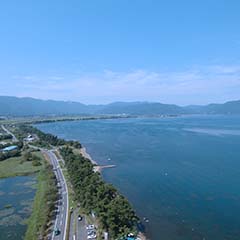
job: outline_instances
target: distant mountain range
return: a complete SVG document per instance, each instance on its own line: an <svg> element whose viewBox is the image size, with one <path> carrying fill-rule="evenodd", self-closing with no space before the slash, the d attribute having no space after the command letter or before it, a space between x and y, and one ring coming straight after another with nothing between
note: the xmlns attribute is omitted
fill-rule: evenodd
<svg viewBox="0 0 240 240"><path fill-rule="evenodd" d="M20 98L16 97L0 96L0 116L30 116L53 115L64 115L97 114L118 114L141 115L159 115L192 114L240 114L240 101L233 101L227 102L223 104L211 104L203 106L194 105L183 107L171 104L166 104L151 102L117 102L109 104L103 105L87 105L77 102L61 101L47 100L43 100L31 98Z"/></svg>

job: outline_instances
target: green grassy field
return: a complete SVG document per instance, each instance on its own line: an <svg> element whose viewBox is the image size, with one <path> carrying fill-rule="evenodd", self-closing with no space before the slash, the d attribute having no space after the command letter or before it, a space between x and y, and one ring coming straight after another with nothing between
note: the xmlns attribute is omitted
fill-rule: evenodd
<svg viewBox="0 0 240 240"><path fill-rule="evenodd" d="M31 161L24 161L23 163L23 159L21 155L20 157L14 157L6 159L7 160L0 161L0 178L12 177L17 176L26 175L35 173L39 171L43 168L43 165L37 166L33 166ZM33 154L35 154L42 158L43 160L43 157L41 153L39 152L37 152Z"/></svg>

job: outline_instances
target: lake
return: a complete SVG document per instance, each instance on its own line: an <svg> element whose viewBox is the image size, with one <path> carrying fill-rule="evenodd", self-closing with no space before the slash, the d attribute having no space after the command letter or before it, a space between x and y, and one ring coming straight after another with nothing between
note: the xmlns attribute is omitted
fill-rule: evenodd
<svg viewBox="0 0 240 240"><path fill-rule="evenodd" d="M119 119L48 123L39 124L38 128L46 132L54 134L62 138L78 140L85 146L92 157L101 164L116 164L116 168L104 170L103 176L106 181L114 184L129 200L141 219L146 218L150 221L145 223L147 236L153 240L235 240L240 239L240 116L191 116L187 117Z"/></svg>
<svg viewBox="0 0 240 240"><path fill-rule="evenodd" d="M35 188L33 187L36 183L36 177L32 176L19 176L15 177L0 179L0 240L10 240L23 239L27 228L26 219L30 216L31 212L31 208L35 193Z"/></svg>

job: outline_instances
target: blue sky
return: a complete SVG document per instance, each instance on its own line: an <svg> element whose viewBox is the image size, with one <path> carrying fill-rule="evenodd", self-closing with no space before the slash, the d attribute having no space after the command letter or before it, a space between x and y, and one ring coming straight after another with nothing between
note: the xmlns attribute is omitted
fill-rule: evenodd
<svg viewBox="0 0 240 240"><path fill-rule="evenodd" d="M74 0L43 0L39 1L29 0L1 1L0 19L0 95L26 96L44 99L71 100L86 103L106 103L116 101L154 101L184 105L191 104L204 104L212 102L223 102L229 100L240 99L240 0L180 0Z"/></svg>

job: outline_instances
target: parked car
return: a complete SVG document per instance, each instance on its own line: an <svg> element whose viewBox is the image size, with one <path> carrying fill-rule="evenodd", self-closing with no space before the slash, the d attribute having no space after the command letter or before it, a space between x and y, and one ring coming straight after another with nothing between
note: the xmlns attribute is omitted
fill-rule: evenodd
<svg viewBox="0 0 240 240"><path fill-rule="evenodd" d="M78 215L78 221L81 221L82 220L82 216L80 215Z"/></svg>
<svg viewBox="0 0 240 240"><path fill-rule="evenodd" d="M86 226L86 229L89 230L94 230L95 228L95 226L93 225L90 225Z"/></svg>
<svg viewBox="0 0 240 240"><path fill-rule="evenodd" d="M93 230L87 230L87 235L92 235L97 233Z"/></svg>
<svg viewBox="0 0 240 240"><path fill-rule="evenodd" d="M96 239L96 234L91 234L93 235L89 235L88 234L87 239Z"/></svg>

